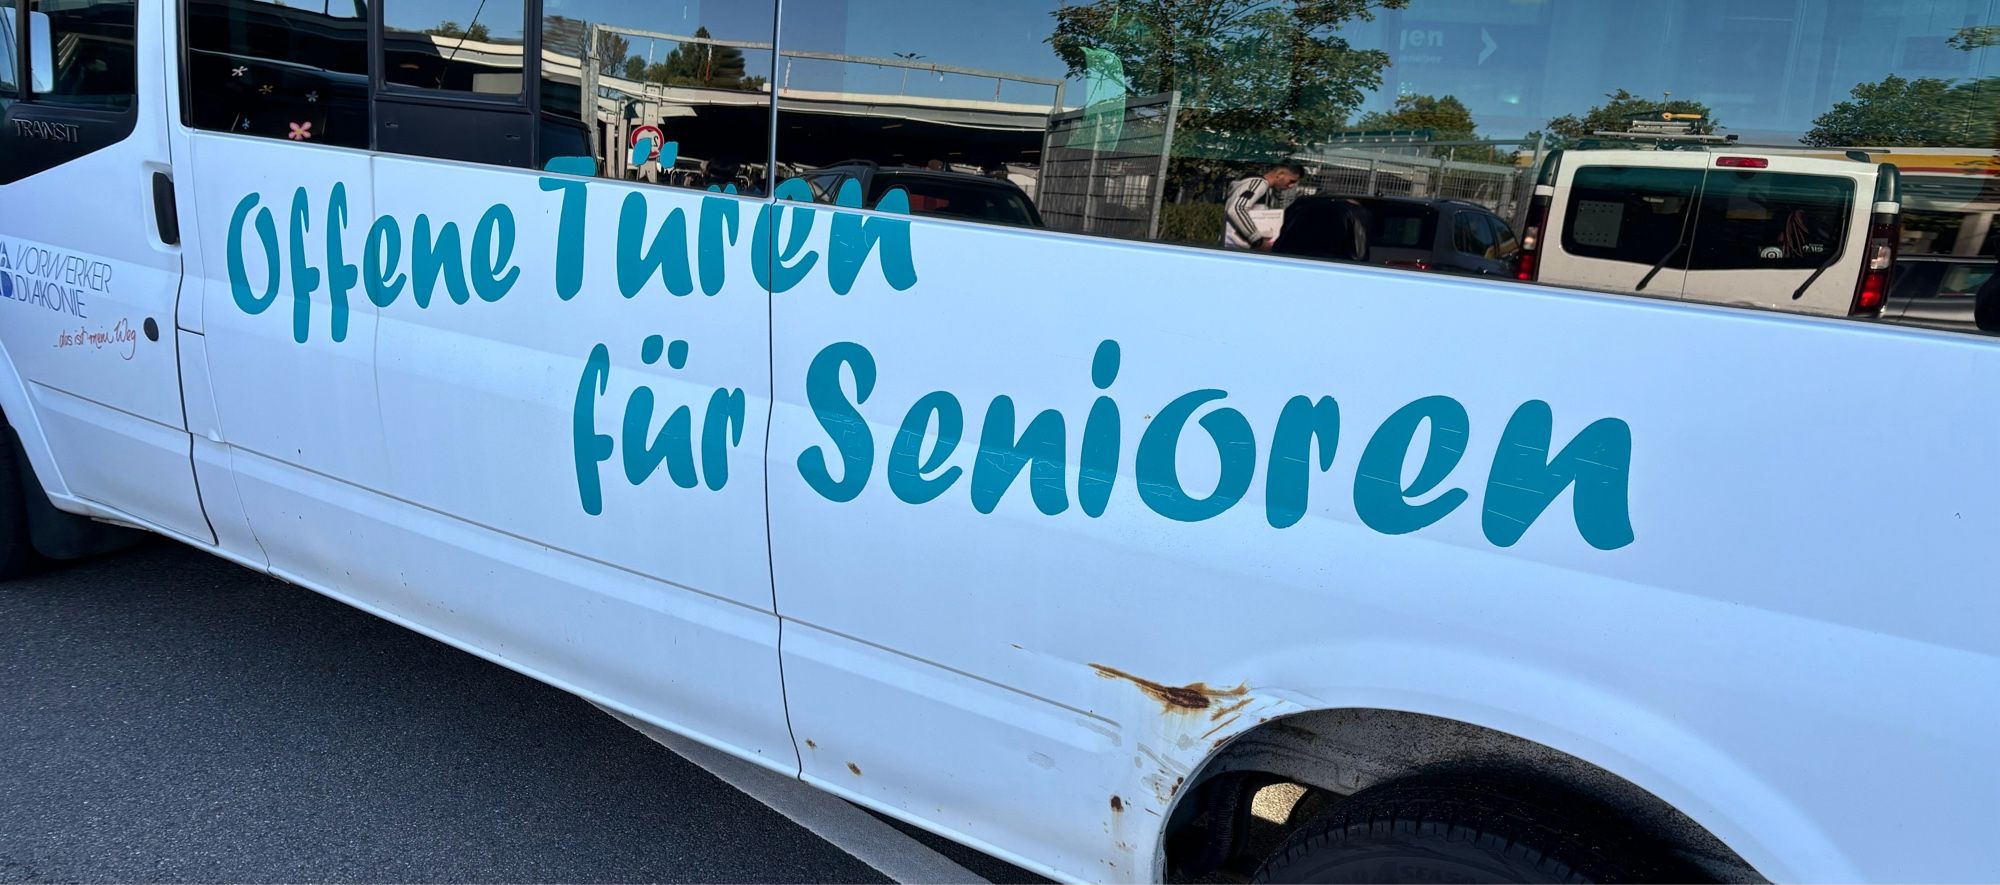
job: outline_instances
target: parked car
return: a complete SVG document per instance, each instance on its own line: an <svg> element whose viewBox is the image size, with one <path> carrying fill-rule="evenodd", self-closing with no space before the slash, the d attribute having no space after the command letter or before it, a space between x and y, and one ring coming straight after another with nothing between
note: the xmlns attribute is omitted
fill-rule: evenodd
<svg viewBox="0 0 2000 885"><path fill-rule="evenodd" d="M1885 321L1960 331L1978 331L1974 316L1977 293L1999 266L1993 257L1964 257L1935 255L1902 256L1896 264L1895 277L1882 317Z"/></svg>
<svg viewBox="0 0 2000 885"><path fill-rule="evenodd" d="M846 161L813 171L803 176L813 190L815 202L832 204L846 179L859 180L865 206L872 207L892 188L901 188L908 196L912 213L1033 227L1043 227L1043 222L1031 199L1020 187L1005 179L965 173L908 166L882 166L869 161Z"/></svg>
<svg viewBox="0 0 2000 885"><path fill-rule="evenodd" d="M1515 276L1519 241L1511 227L1491 210L1472 202L1452 199L1323 195L1301 197L1286 208L1285 223L1273 251L1282 254L1366 262L1410 269L1472 275ZM1366 231L1359 248L1355 242L1358 234L1347 225L1354 224Z"/></svg>
<svg viewBox="0 0 2000 885"><path fill-rule="evenodd" d="M1834 316L1880 317L1895 261L1900 219L1899 174L1892 164L1730 148L1711 151L1611 149L1553 152L1541 167L1527 220L1521 277L1553 285Z"/></svg>

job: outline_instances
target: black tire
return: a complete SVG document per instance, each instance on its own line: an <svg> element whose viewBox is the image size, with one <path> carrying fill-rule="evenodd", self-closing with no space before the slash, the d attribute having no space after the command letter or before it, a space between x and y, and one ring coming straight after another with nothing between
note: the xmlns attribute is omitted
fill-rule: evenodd
<svg viewBox="0 0 2000 885"><path fill-rule="evenodd" d="M1448 882L1563 883L1646 881L1661 878L1646 859L1657 850L1622 836L1602 823L1605 815L1598 810L1564 809L1564 802L1520 784L1470 782L1464 778L1415 778L1372 787L1343 800L1293 833L1256 872L1254 883L1444 883Z"/></svg>
<svg viewBox="0 0 2000 885"><path fill-rule="evenodd" d="M5 431L5 438L0 440L0 580L6 580L32 572L43 563L32 543L19 451L10 428L0 422L0 431Z"/></svg>

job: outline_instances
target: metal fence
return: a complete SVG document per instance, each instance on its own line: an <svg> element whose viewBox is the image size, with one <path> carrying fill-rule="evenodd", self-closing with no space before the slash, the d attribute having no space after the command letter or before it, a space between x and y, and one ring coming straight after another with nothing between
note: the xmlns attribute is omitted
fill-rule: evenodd
<svg viewBox="0 0 2000 885"><path fill-rule="evenodd" d="M1294 159L1307 168L1307 174L1299 187L1285 196L1285 202L1304 194L1319 193L1365 196L1398 196L1461 199L1483 205L1505 218L1517 219L1530 189L1539 151L1536 142L1466 142L1410 143L1324 147L1295 155Z"/></svg>
<svg viewBox="0 0 2000 885"><path fill-rule="evenodd" d="M1121 108L1115 102L1052 115L1045 139L1043 160L1034 189L1036 204L1047 228L1131 239L1152 239L1156 234L1178 107L1177 94L1126 97Z"/></svg>

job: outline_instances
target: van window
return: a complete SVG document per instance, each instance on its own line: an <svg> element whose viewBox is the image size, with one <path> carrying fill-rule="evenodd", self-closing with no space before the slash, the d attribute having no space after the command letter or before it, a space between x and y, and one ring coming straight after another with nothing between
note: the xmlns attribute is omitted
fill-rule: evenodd
<svg viewBox="0 0 2000 885"><path fill-rule="evenodd" d="M1434 241L1438 213L1436 209L1422 204L1391 200L1361 200L1362 205L1368 209L1370 220L1370 246L1381 248L1430 249Z"/></svg>
<svg viewBox="0 0 2000 885"><path fill-rule="evenodd" d="M16 49L19 42L16 35L18 8L15 0L0 0L0 108L18 96L18 88L16 83L19 60Z"/></svg>
<svg viewBox="0 0 2000 885"><path fill-rule="evenodd" d="M1854 207L1855 185L1852 179L1834 176L1806 175L1747 170L1715 170L1706 175L1691 246L1690 270L1811 269L1839 259Z"/></svg>
<svg viewBox="0 0 2000 885"><path fill-rule="evenodd" d="M509 98L521 95L524 48L525 7L522 0L389 0L382 4L383 79L386 83L420 88Z"/></svg>
<svg viewBox="0 0 2000 885"><path fill-rule="evenodd" d="M1577 169L1571 188L1562 239L1562 249L1577 256L1652 266L1669 257L1688 235L1689 218L1703 175L1702 170L1612 166L1588 166ZM1684 255L1668 264L1677 268L1686 260Z"/></svg>
<svg viewBox="0 0 2000 885"><path fill-rule="evenodd" d="M546 0L542 8L539 99L542 119L541 168L683 187L729 189L748 194L765 194L769 146L774 4L767 2L733 3L716 0L624 4L587 0Z"/></svg>
<svg viewBox="0 0 2000 885"><path fill-rule="evenodd" d="M313 144L363 148L369 145L368 78L368 23L359 0L340 0L317 7L294 6L269 0L187 0L184 22L188 46L185 91L186 122L192 127Z"/></svg>
<svg viewBox="0 0 2000 885"><path fill-rule="evenodd" d="M1484 216L1471 211L1459 211L1454 214L1454 242L1456 251L1465 254L1491 258L1495 245L1493 233Z"/></svg>
<svg viewBox="0 0 2000 885"><path fill-rule="evenodd" d="M48 15L51 44L57 48L52 61L53 81L49 90L38 90L34 97L45 102L67 106L120 110L131 107L136 96L136 20L134 0L61 0L29 0L29 11Z"/></svg>

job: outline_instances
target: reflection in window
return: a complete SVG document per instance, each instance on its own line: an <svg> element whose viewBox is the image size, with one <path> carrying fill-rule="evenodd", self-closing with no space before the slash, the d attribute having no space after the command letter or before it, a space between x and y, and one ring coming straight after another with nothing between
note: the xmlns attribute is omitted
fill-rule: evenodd
<svg viewBox="0 0 2000 885"><path fill-rule="evenodd" d="M18 96L16 80L19 61L16 53L19 42L16 35L18 8L15 0L0 0L0 108Z"/></svg>
<svg viewBox="0 0 2000 885"><path fill-rule="evenodd" d="M772 5L700 1L639 5L599 0L546 0L542 24L542 166L548 170L750 194L765 193L770 116Z"/></svg>
<svg viewBox="0 0 2000 885"><path fill-rule="evenodd" d="M315 7L286 5L268 0L187 0L185 19L188 45L185 105L189 124L199 128L318 144L365 148L369 144L367 32L365 9L355 0L341 0Z"/></svg>
<svg viewBox="0 0 2000 885"><path fill-rule="evenodd" d="M834 167L872 168L867 177L930 173L1019 191L1050 229L1213 247L1224 242L1231 194L1251 194L1260 230L1303 196L1405 199L1420 207L1461 200L1493 213L1444 233L1452 250L1501 260L1528 246L1529 196L1538 172L1558 149L1573 158L1597 150L1684 152L1896 166L1903 254L2000 261L2000 16L1988 0L1941 0L1919 5L1847 0L1678 0L1637 6L1588 0L1030 0L1001 4L961 0L851 0L789 6L777 68L779 173L817 183ZM1837 194L1770 174L1739 177L1698 208L1702 160L1578 184L1562 236L1583 255L1665 269L1813 269L1829 249L1854 247L1877 193ZM911 210L1023 225L1020 213L983 216L958 203L916 201ZM1772 281L1744 301L1805 311L1787 286ZM1304 167L1295 186L1254 180L1285 162ZM1359 252L1308 242L1274 252L1324 256ZM1377 235L1415 233L1378 215ZM1698 223L1706 234L1667 256ZM1401 247L1375 242L1371 264ZM1543 265L1524 258L1521 272L1533 277Z"/></svg>
<svg viewBox="0 0 2000 885"><path fill-rule="evenodd" d="M503 97L521 96L524 43L525 11L523 0L388 0L383 5L383 77L386 82L406 86Z"/></svg>
<svg viewBox="0 0 2000 885"><path fill-rule="evenodd" d="M130 108L136 95L136 25L134 0L87 0L83 2L53 2L49 0L29 0L30 13L46 15L54 58L48 64L53 77L45 90L38 81L33 90L37 99L63 105L109 109Z"/></svg>

